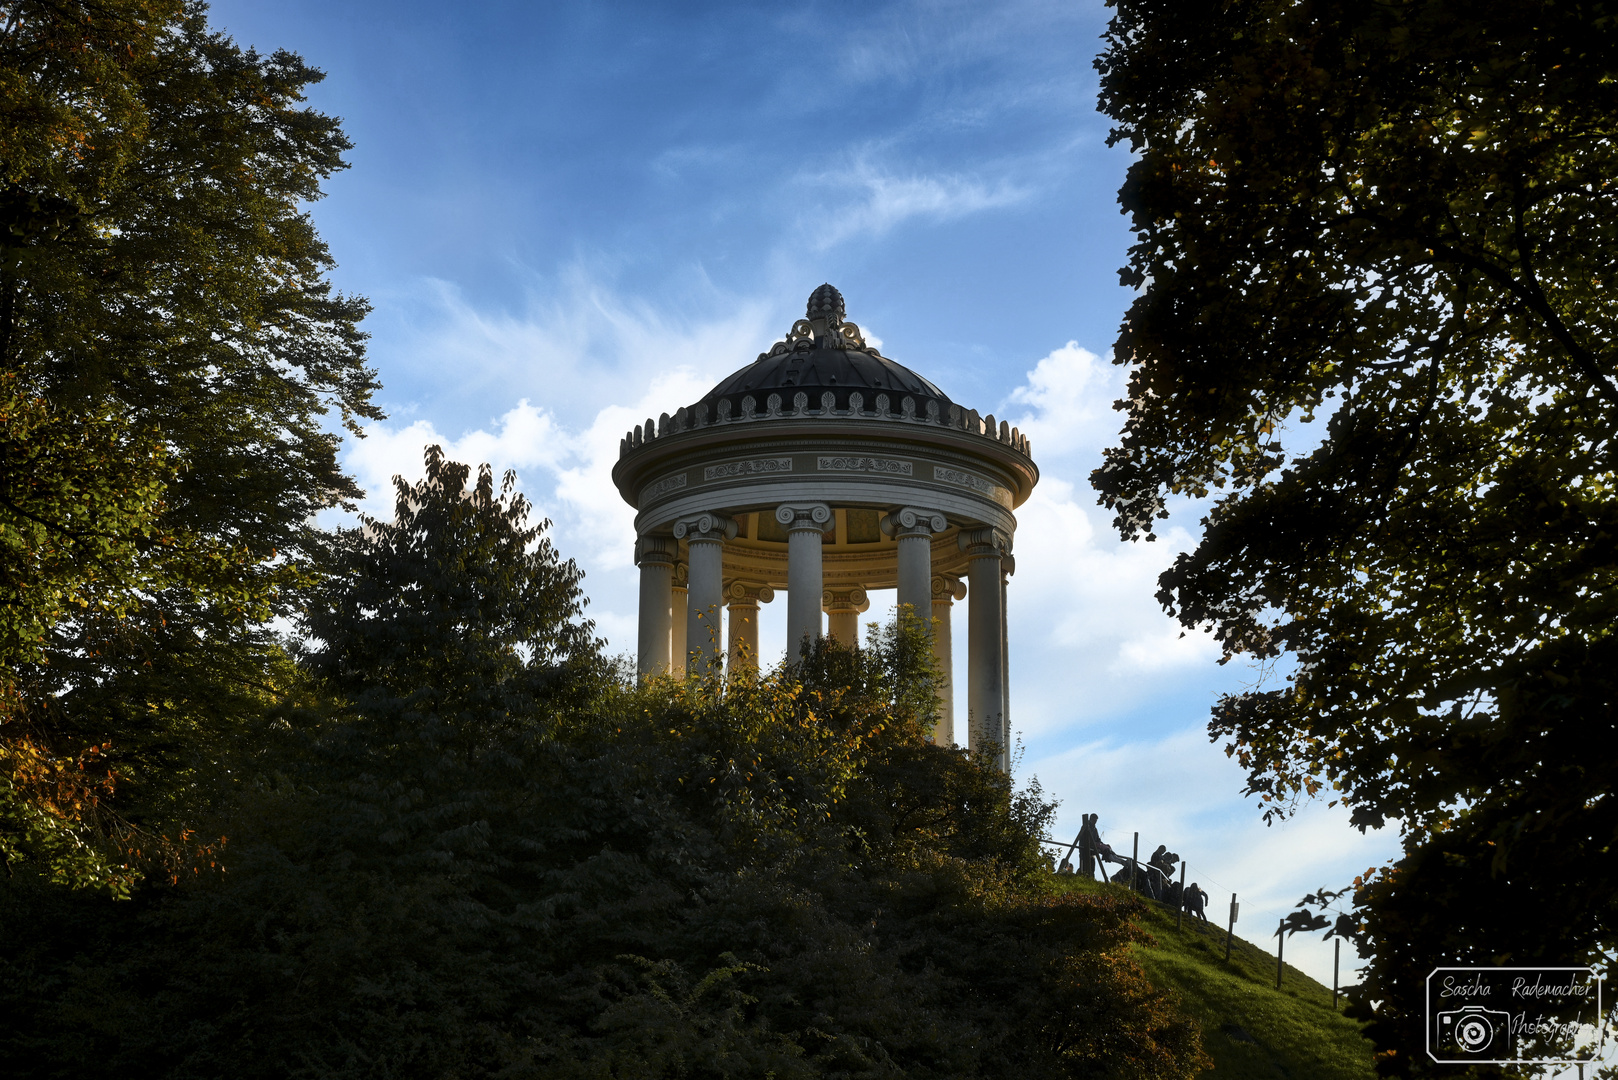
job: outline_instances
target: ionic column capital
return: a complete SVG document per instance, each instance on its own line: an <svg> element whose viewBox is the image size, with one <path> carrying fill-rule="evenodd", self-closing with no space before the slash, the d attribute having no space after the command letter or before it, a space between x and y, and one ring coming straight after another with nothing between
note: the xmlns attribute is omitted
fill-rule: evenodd
<svg viewBox="0 0 1618 1080"><path fill-rule="evenodd" d="M839 590L825 590L822 594L822 606L824 611L829 614L840 612L851 612L862 613L869 609L870 604L865 588L858 586L847 589Z"/></svg>
<svg viewBox="0 0 1618 1080"><path fill-rule="evenodd" d="M774 589L768 585L738 581L732 581L725 586L725 598L728 606L757 606L762 603L770 603L775 597Z"/></svg>
<svg viewBox="0 0 1618 1080"><path fill-rule="evenodd" d="M669 537L650 535L643 535L638 538L635 547L635 561L638 566L657 564L672 565L676 560L676 549L674 541Z"/></svg>
<svg viewBox="0 0 1618 1080"><path fill-rule="evenodd" d="M678 519L672 529L675 538L693 542L720 542L734 538L738 530L733 518L715 512L705 512Z"/></svg>
<svg viewBox="0 0 1618 1080"><path fill-rule="evenodd" d="M1003 530L993 527L984 527L968 530L962 530L958 536L958 545L961 550L974 558L994 556L1008 557L1011 549L1011 536Z"/></svg>
<svg viewBox="0 0 1618 1080"><path fill-rule="evenodd" d="M829 505L822 503L810 504L785 504L777 507L774 514L776 521L789 532L800 531L809 531L822 532L829 531L835 527L835 516Z"/></svg>
<svg viewBox="0 0 1618 1080"><path fill-rule="evenodd" d="M908 536L929 536L934 533L943 532L949 525L943 513L935 510L907 506L884 517L881 522L882 530L888 535L897 537Z"/></svg>
<svg viewBox="0 0 1618 1080"><path fill-rule="evenodd" d="M932 599L934 603L946 603L963 600L967 594L967 585L956 576L951 574L934 576L931 583Z"/></svg>
<svg viewBox="0 0 1618 1080"><path fill-rule="evenodd" d="M689 582L689 564L684 561L676 561L673 567L672 584L675 589L687 589Z"/></svg>

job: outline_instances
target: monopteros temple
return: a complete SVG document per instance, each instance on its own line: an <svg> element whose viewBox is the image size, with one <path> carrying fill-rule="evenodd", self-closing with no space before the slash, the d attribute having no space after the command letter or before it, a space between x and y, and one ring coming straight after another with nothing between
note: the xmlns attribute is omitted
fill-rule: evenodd
<svg viewBox="0 0 1618 1080"><path fill-rule="evenodd" d="M1028 442L1014 427L953 403L938 387L865 343L836 288L821 285L788 335L694 403L639 426L625 437L612 479L635 510L640 588L638 668L643 677L672 670L675 676L757 663L759 608L785 590L789 650L825 632L852 646L871 590L897 588L897 604L930 621L936 656L945 677L936 741L953 744L952 607L967 602L967 746L1005 750L1010 734L1005 596L1018 508L1039 480Z"/></svg>

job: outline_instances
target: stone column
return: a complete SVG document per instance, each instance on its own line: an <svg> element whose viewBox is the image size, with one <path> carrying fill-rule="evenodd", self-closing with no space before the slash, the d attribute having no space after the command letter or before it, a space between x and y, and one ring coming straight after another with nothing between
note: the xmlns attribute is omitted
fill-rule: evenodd
<svg viewBox="0 0 1618 1080"><path fill-rule="evenodd" d="M823 593L822 602L827 618L829 636L848 648L857 647L859 640L858 616L869 608L869 601L865 589L857 586L846 590L828 590Z"/></svg>
<svg viewBox="0 0 1618 1080"><path fill-rule="evenodd" d="M687 645L688 621L688 594L689 568L687 562L677 562L673 567L671 597L671 672L677 680L684 680L689 660Z"/></svg>
<svg viewBox="0 0 1618 1080"><path fill-rule="evenodd" d="M674 555L674 542L664 537L642 536L636 543L636 561L640 568L640 588L637 651L637 675L641 681L669 671L671 662L670 647L670 609Z"/></svg>
<svg viewBox="0 0 1618 1080"><path fill-rule="evenodd" d="M775 512L776 520L788 531L788 588L787 651L789 660L799 657L804 639L817 640L821 637L823 580L822 559L822 534L834 526L834 514L825 503L798 505L781 505Z"/></svg>
<svg viewBox="0 0 1618 1080"><path fill-rule="evenodd" d="M938 692L940 711L934 730L934 740L937 745L948 747L955 744L953 687L951 610L954 602L965 598L967 594L966 586L952 574L932 578L933 651L940 677Z"/></svg>
<svg viewBox="0 0 1618 1080"><path fill-rule="evenodd" d="M969 556L968 695L968 747L973 750L985 750L992 745L997 748L997 762L1005 769L1010 757L1004 744L1003 729L1006 706L1002 558L1005 553L1005 537L998 529L984 528L962 532L958 543Z"/></svg>
<svg viewBox="0 0 1618 1080"><path fill-rule="evenodd" d="M702 513L676 521L673 530L675 537L687 541L688 548L689 584L687 630L687 645L691 655L690 670L693 675L701 676L717 670L722 662L721 607L723 600L723 545L725 540L733 538L738 530L733 519L715 513Z"/></svg>
<svg viewBox="0 0 1618 1080"><path fill-rule="evenodd" d="M726 588L728 615L728 669L733 678L745 668L757 671L759 666L759 605L773 600L775 591L767 585L733 581Z"/></svg>
<svg viewBox="0 0 1618 1080"><path fill-rule="evenodd" d="M1002 768L1009 769L1009 756L1012 731L1010 717L1009 692L1009 650L1007 590L1009 578L1014 572L1015 564L1014 557L1008 553L1002 557L1000 580L1000 602L1001 628L1000 632L1002 705L1001 718L1001 745L1006 748Z"/></svg>
<svg viewBox="0 0 1618 1080"><path fill-rule="evenodd" d="M897 602L901 611L908 604L913 615L925 623L930 619L932 595L931 549L932 535L945 529L948 524L943 514L936 511L906 506L883 520L884 531L897 538L898 583Z"/></svg>

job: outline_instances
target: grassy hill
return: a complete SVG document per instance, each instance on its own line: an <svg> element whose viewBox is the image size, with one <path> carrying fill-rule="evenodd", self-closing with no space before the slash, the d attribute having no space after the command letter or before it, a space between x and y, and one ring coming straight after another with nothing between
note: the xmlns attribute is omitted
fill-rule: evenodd
<svg viewBox="0 0 1618 1080"><path fill-rule="evenodd" d="M1176 931L1174 912L1147 899L1143 924L1156 941L1155 947L1137 946L1137 957L1156 985L1177 991L1185 1011L1201 1024L1205 1049L1216 1064L1203 1080L1283 1080L1373 1080L1372 1044L1362 1036L1359 1023L1332 1009L1331 990L1291 966L1285 964L1281 991L1275 989L1275 955L1237 936L1228 962L1224 960L1225 928L1186 918L1182 929ZM1063 888L1084 891L1123 890L1118 886L1065 875L1056 879Z"/></svg>

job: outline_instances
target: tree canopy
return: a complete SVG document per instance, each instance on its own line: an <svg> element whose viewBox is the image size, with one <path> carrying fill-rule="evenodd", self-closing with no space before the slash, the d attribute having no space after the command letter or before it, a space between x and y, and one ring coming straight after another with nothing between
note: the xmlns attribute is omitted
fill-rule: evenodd
<svg viewBox="0 0 1618 1080"><path fill-rule="evenodd" d="M1396 822L1404 829L1405 857L1359 882L1352 931L1372 958L1360 1002L1380 1002L1375 1030L1387 1068L1421 1070L1421 980L1439 962L1605 962L1614 951L1618 760L1618 500L1614 500L1618 315L1611 277L1618 226L1618 19L1606 4L1470 0L1178 3L1119 0L1101 59L1102 105L1136 158L1120 196L1136 237L1122 280L1137 289L1114 354L1131 371L1123 434L1092 479L1124 538L1149 537L1170 496L1213 497L1199 544L1161 576L1160 600L1189 627L1211 627L1229 658L1247 655L1269 674L1264 686L1220 700L1209 728L1243 764L1268 817L1317 792L1346 803L1361 828Z"/></svg>
<svg viewBox="0 0 1618 1080"><path fill-rule="evenodd" d="M333 263L306 212L349 146L336 121L303 106L304 89L322 77L293 54L245 52L207 26L203 4L168 0L22 1L5 5L0 33L0 849L8 868L122 890L141 874L139 852L176 847L197 788L187 771L276 694L288 669L265 626L294 610L324 544L311 516L358 494L335 460L341 424L376 416L359 323L368 305L334 293L326 277Z"/></svg>

